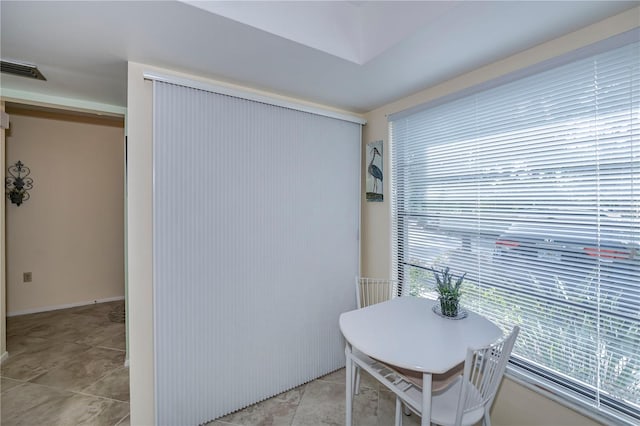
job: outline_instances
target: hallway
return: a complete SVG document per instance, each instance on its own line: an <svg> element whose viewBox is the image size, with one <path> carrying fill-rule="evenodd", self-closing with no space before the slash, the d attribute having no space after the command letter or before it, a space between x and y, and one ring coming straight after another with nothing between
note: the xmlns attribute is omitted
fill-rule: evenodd
<svg viewBox="0 0 640 426"><path fill-rule="evenodd" d="M124 323L111 321L121 319L118 314L124 307L124 300L7 318L7 349L10 356L1 366L1 424L5 426L14 425L93 425L124 426L129 424L129 371L124 366L126 337Z"/></svg>

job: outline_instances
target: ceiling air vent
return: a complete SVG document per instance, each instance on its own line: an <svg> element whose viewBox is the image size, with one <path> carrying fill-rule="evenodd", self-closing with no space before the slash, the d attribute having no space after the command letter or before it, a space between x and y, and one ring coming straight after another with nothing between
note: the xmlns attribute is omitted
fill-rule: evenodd
<svg viewBox="0 0 640 426"><path fill-rule="evenodd" d="M1 60L0 65L0 71L3 73L13 74L14 75L46 81L46 79L36 66L29 64L12 61L5 60Z"/></svg>

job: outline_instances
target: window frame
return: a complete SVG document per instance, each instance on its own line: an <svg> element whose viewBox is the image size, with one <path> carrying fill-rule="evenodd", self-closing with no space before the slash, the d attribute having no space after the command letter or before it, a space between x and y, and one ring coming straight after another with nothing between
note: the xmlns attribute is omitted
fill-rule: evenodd
<svg viewBox="0 0 640 426"><path fill-rule="evenodd" d="M594 392L576 382L568 386L570 382L554 374L550 374L520 361L516 357L512 357L506 374L517 383L542 394L589 417L602 421L631 422L640 418L640 411L636 412L632 407L633 417L620 416L614 409L602 408L595 408L593 403L589 403L586 398L595 400ZM393 135L391 131L391 122L407 117L425 110L482 92L563 65L618 48L630 43L640 41L640 29L637 28L594 44L509 74L412 108L388 116L390 139L393 145ZM392 269L393 277L403 285L407 283L402 253L400 251L403 247L407 247L407 216L396 214L393 205L391 211ZM396 200L396 183L392 179L390 187L392 192L392 200Z"/></svg>

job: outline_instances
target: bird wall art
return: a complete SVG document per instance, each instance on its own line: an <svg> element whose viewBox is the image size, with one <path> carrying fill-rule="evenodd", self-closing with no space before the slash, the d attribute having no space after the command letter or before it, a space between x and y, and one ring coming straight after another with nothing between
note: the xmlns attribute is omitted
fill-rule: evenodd
<svg viewBox="0 0 640 426"><path fill-rule="evenodd" d="M367 169L366 180L366 200L379 202L383 201L383 140L367 143L366 152Z"/></svg>

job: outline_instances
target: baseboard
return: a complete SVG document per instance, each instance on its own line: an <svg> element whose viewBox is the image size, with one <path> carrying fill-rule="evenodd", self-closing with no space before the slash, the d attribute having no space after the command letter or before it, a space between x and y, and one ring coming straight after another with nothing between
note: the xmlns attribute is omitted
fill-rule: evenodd
<svg viewBox="0 0 640 426"><path fill-rule="evenodd" d="M7 358L8 358L9 354L6 350L0 357L0 363L4 362Z"/></svg>
<svg viewBox="0 0 640 426"><path fill-rule="evenodd" d="M124 300L124 296L118 296L116 297L98 299L91 301L78 302L76 303L60 305L43 307L24 310L8 312L6 316L9 317L30 314L50 311L90 305L115 301Z"/></svg>

